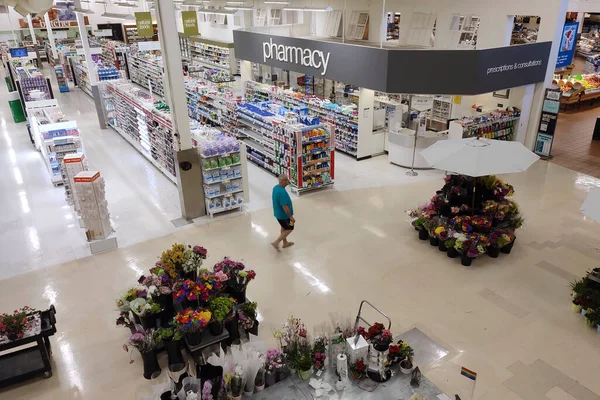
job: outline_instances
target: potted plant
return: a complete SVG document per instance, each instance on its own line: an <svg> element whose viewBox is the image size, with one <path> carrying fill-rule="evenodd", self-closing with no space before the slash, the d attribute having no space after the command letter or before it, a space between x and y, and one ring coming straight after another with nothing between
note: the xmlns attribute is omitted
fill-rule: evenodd
<svg viewBox="0 0 600 400"><path fill-rule="evenodd" d="M400 369L403 374L407 375L411 374L411 373L413 369L412 357L408 357L406 358L400 362Z"/></svg>
<svg viewBox="0 0 600 400"><path fill-rule="evenodd" d="M446 248L448 258L454 258L458 257L459 254L455 247L456 241L456 237L455 239L453 235L447 239L444 244Z"/></svg>
<svg viewBox="0 0 600 400"><path fill-rule="evenodd" d="M209 329L214 336L220 335L223 331L223 326L225 318L229 316L233 308L234 303L231 298L225 297L218 297L209 302L209 310L211 311L213 318L209 325Z"/></svg>
<svg viewBox="0 0 600 400"><path fill-rule="evenodd" d="M394 345L390 345L388 349L388 358L389 364L393 365L401 361L400 354L400 346L396 344Z"/></svg>
<svg viewBox="0 0 600 400"><path fill-rule="evenodd" d="M390 330L385 329L384 325L380 323L376 322L368 328L368 333L369 339L373 345L374 349L380 352L384 352L388 350L389 346L392 341L392 335Z"/></svg>
<svg viewBox="0 0 600 400"><path fill-rule="evenodd" d="M210 311L200 309L196 310L189 308L177 314L173 320L173 326L184 334L185 334L188 344L192 346L195 346L201 343L204 329L205 329L212 317Z"/></svg>
<svg viewBox="0 0 600 400"><path fill-rule="evenodd" d="M157 372L161 372L160 366L159 366L155 350L156 348L156 343L154 339L154 330L151 329L146 331L138 331L130 336L128 343L123 345L123 349L128 352L130 347L138 350L142 357L144 370L143 371L143 375L145 379L151 379L152 375ZM133 363L133 360L129 361Z"/></svg>
<svg viewBox="0 0 600 400"><path fill-rule="evenodd" d="M180 342L183 336L181 332L177 329L171 328L162 328L155 331L155 338L154 338L157 343L164 343L167 351L168 359L168 365L180 364L185 363L181 350Z"/></svg>
<svg viewBox="0 0 600 400"><path fill-rule="evenodd" d="M133 300L129 304L133 313L139 317L140 323L144 329L153 329L157 327L157 321L158 317L162 310L160 304L151 300L151 299L147 301L146 299L141 297Z"/></svg>
<svg viewBox="0 0 600 400"><path fill-rule="evenodd" d="M350 369L351 374L354 379L358 379L362 377L366 370L366 366L363 359L361 358L355 361L355 362L351 364Z"/></svg>
<svg viewBox="0 0 600 400"><path fill-rule="evenodd" d="M296 361L296 368L299 376L302 380L306 380L310 377L312 365L312 359L309 353L300 353Z"/></svg>
<svg viewBox="0 0 600 400"><path fill-rule="evenodd" d="M258 322L256 319L256 314L257 302L247 302L242 304L238 310L238 321L239 325L249 333L256 335L258 335Z"/></svg>
<svg viewBox="0 0 600 400"><path fill-rule="evenodd" d="M402 360L409 358L413 359L412 358L414 355L414 351L411 346L410 346L405 342L401 340L398 341L399 350L399 354L400 354L399 358Z"/></svg>
<svg viewBox="0 0 600 400"><path fill-rule="evenodd" d="M6 336L10 342L23 338L29 325L30 315L36 310L28 306L25 306L20 309L16 310L11 314L4 313L0 315L0 336Z"/></svg>
<svg viewBox="0 0 600 400"><path fill-rule="evenodd" d="M234 372L231 377L230 384L231 395L233 400L240 400L242 396L243 384L243 371L240 366L236 366Z"/></svg>
<svg viewBox="0 0 600 400"><path fill-rule="evenodd" d="M265 386L265 365L263 364L259 369L257 372L255 380L255 392L256 392L264 390Z"/></svg>

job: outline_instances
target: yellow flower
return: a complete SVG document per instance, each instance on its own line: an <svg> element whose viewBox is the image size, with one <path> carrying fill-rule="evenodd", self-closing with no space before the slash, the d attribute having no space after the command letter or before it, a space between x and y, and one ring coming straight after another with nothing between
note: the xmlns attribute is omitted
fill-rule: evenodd
<svg viewBox="0 0 600 400"><path fill-rule="evenodd" d="M210 311L200 311L198 315L199 319L203 319L207 321L207 322L211 320L212 315Z"/></svg>
<svg viewBox="0 0 600 400"><path fill-rule="evenodd" d="M441 233L445 231L445 227L441 226L439 226L434 230L435 234L439 235Z"/></svg>

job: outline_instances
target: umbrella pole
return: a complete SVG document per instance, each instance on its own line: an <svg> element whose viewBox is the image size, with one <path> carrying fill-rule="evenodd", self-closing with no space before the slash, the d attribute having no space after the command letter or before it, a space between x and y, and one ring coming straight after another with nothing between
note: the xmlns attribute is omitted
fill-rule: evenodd
<svg viewBox="0 0 600 400"><path fill-rule="evenodd" d="M477 177L474 177L473 185L474 185L473 189L472 200L472 215L474 215L475 207L476 188L476 185Z"/></svg>
<svg viewBox="0 0 600 400"><path fill-rule="evenodd" d="M412 159L411 170L406 172L407 177L408 176L417 176L418 174L414 169L414 163L416 150L418 127L416 131L415 129L414 137L413 154ZM408 116L408 120L406 126L410 129L411 113L413 95L409 95Z"/></svg>

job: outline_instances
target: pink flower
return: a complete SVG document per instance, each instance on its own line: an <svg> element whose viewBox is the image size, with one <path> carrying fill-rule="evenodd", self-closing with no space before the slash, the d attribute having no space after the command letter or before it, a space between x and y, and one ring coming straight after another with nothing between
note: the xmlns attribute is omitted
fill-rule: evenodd
<svg viewBox="0 0 600 400"><path fill-rule="evenodd" d="M215 273L214 276L218 281L223 282L227 281L230 278L224 272L220 271L219 271Z"/></svg>

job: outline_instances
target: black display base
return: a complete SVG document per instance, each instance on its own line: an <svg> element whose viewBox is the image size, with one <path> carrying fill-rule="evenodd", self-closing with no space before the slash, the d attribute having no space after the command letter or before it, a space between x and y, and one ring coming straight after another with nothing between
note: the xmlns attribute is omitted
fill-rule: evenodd
<svg viewBox="0 0 600 400"><path fill-rule="evenodd" d="M372 380L379 383L385 382L389 380L391 378L392 374L390 370L388 370L383 378L381 376L378 372L368 371L367 372L367 376Z"/></svg>

